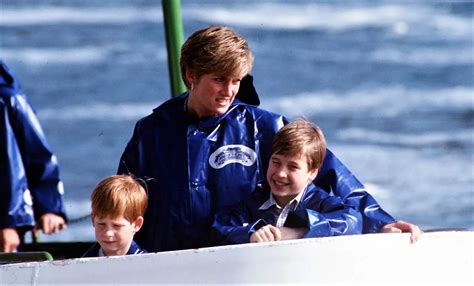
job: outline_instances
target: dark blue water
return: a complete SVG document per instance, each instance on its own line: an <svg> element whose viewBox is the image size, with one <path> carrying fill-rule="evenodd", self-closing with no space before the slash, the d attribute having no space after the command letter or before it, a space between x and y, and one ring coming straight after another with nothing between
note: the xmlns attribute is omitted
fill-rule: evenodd
<svg viewBox="0 0 474 286"><path fill-rule="evenodd" d="M367 187L385 209L398 218L416 223L425 228L460 227L474 229L473 185L474 181L473 152L474 107L473 2L393 1L352 1L348 2L286 1L182 1L185 35L213 23L227 24L248 38L256 59L253 72L264 108L293 117L304 116L320 125L326 134L330 147ZM135 121L151 112L154 107L170 97L161 5L160 1L64 1L2 0L0 15L0 54L21 78L25 90L37 110L41 122L60 163L66 192L66 206L72 219L89 213L89 193L99 180L115 173L119 157L131 135ZM49 239L58 240L93 239L93 231L88 221L70 226L68 230Z"/></svg>

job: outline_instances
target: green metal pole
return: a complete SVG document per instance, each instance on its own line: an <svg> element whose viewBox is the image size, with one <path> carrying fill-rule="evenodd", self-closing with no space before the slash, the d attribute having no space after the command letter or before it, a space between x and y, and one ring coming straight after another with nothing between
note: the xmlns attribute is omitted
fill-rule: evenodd
<svg viewBox="0 0 474 286"><path fill-rule="evenodd" d="M181 12L181 5L180 0L162 0L166 40L168 56L168 65L172 97L176 96L187 90L181 77L179 62L180 56L180 50L184 39Z"/></svg>

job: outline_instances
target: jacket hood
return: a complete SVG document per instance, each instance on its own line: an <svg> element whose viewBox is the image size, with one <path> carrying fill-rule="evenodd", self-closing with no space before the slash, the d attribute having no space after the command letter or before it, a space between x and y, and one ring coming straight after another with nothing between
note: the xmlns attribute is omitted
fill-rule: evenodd
<svg viewBox="0 0 474 286"><path fill-rule="evenodd" d="M253 83L253 76L249 74L242 79L239 90L236 96L236 98L243 102L244 103L251 105L258 106L260 105L260 101L257 93Z"/></svg>
<svg viewBox="0 0 474 286"><path fill-rule="evenodd" d="M15 81L15 76L13 73L4 62L0 59L0 90L4 90L4 91L0 93L2 97L7 95L5 94L13 94L18 93L21 89L20 83L16 80Z"/></svg>

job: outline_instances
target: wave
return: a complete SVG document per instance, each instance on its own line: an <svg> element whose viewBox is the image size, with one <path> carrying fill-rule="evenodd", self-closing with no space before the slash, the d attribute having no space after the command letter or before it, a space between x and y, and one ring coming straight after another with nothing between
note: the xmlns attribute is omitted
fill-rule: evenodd
<svg viewBox="0 0 474 286"><path fill-rule="evenodd" d="M419 132L415 134L399 133L377 131L359 128L349 128L347 129L337 131L336 135L338 139L354 142L355 141L363 141L364 143L398 145L411 147L430 146L445 146L445 145L453 142L463 144L464 141L472 144L472 135L473 129L447 132L433 132L433 131L421 133Z"/></svg>
<svg viewBox="0 0 474 286"><path fill-rule="evenodd" d="M29 65L64 64L87 64L103 62L112 60L117 63L144 63L149 62L151 58L161 62L166 62L167 58L167 52L165 47L143 46L141 50L135 50L125 44L116 43L112 46L87 46L72 48L18 48L12 49L0 48L0 53L3 59L9 62L16 61L22 62Z"/></svg>
<svg viewBox="0 0 474 286"><path fill-rule="evenodd" d="M415 112L429 112L453 110L457 112L470 112L474 109L472 95L474 90L462 87L449 89L431 90L413 90L400 87L390 87L386 88L357 90L344 93L337 93L333 91L312 92L269 98L261 97L261 107L279 113L292 117L307 116L314 114L324 115L333 114L363 114L369 116L387 117L391 118ZM151 113L153 109L162 102L144 102L140 103L132 102L113 103L99 102L92 102L88 104L60 107L61 112L57 112L58 108L47 108L39 109L38 113L41 120L62 120L66 121L83 120L98 120L121 121L136 120Z"/></svg>
<svg viewBox="0 0 474 286"><path fill-rule="evenodd" d="M308 29L325 30L337 32L373 27L384 28L392 34L397 35L404 35L410 33L421 33L431 37L435 34L441 34L446 37L472 37L472 24L470 18L457 16L443 10L437 9L432 6L413 3L408 4L380 4L372 3L368 5L341 5L326 3L287 4L279 3L260 3L260 4L225 7L207 6L201 4L197 7L187 7L183 11L184 17L207 22L215 22L244 27L263 29L296 30Z"/></svg>
<svg viewBox="0 0 474 286"><path fill-rule="evenodd" d="M2 7L0 21L0 25L5 26L43 25L46 24L126 24L136 22L150 22L163 23L163 15L161 7L144 7L140 8L136 7L118 7L88 8L41 6L36 8L8 8Z"/></svg>
<svg viewBox="0 0 474 286"><path fill-rule="evenodd" d="M133 62L148 62L151 57L158 61L163 62L167 62L167 52L165 47L143 46L138 50L124 44L118 43L112 46L87 46L72 48L21 48L9 49L0 47L0 53L6 61L21 61L28 65L51 64L79 64L83 63L87 64L101 62L110 60L113 55L115 62L120 62L120 53L127 53L123 60L128 63ZM404 51L393 49L377 49L368 55L356 52L348 51L342 54L340 52L326 51L323 53L316 53L313 51L300 51L299 56L308 60L329 60L333 62L359 62L362 58L369 62L404 64L412 66L437 66L470 65L474 62L474 55L470 46L463 49L455 49L451 47L446 50L431 48L416 48L408 51Z"/></svg>
<svg viewBox="0 0 474 286"><path fill-rule="evenodd" d="M3 58L9 61L21 61L30 64L41 64L62 63L66 64L77 63L89 63L98 62L106 59L107 57L108 51L99 47L83 47L79 48L74 48L70 49L60 48L39 49L35 48L11 49L0 49Z"/></svg>
<svg viewBox="0 0 474 286"><path fill-rule="evenodd" d="M437 34L447 38L458 37L465 37L472 38L472 25L471 18L458 16L429 3L418 3L400 4L380 3L339 5L331 3L280 3L270 2L229 4L225 2L207 3L191 4L183 3L182 8L183 20L195 20L207 23L223 23L229 25L260 29L297 30L322 30L340 32L373 27L386 29L390 33L394 35L404 35L413 33L432 37ZM48 24L125 24L135 22L150 22L163 23L162 6L140 7L125 6L107 7L72 7L40 6L35 8L20 8L2 7L2 17L0 17L0 26L14 26Z"/></svg>
<svg viewBox="0 0 474 286"><path fill-rule="evenodd" d="M352 50L348 49L343 52L339 50L325 50L322 52L317 52L311 47L302 47L297 53L291 56L302 61L319 61L324 62L329 61L335 63L359 63L363 61L368 63L399 64L415 67L426 67L433 66L438 67L443 66L466 65L472 65L474 61L474 55L472 52L472 43L453 46L438 46L430 48L426 48L418 46L412 46L409 48L399 47L399 49L374 46L372 51L358 50ZM269 48L274 50L274 47Z"/></svg>
<svg viewBox="0 0 474 286"><path fill-rule="evenodd" d="M93 120L122 121L137 120L151 113L153 109L160 104L156 102L142 103L118 103L120 104L112 103L97 102L84 105L80 105L68 106L59 108L62 112L58 112L58 108L48 108L38 110L38 115L41 120L55 120L72 121Z"/></svg>
<svg viewBox="0 0 474 286"><path fill-rule="evenodd" d="M407 64L415 66L450 65L471 65L474 61L474 55L472 52L472 43L469 47L465 47L465 49L453 49L452 47L448 47L444 50L432 48L420 48L412 49L408 51L404 51L392 49L385 49L377 50L369 55L368 60L378 62L403 64Z"/></svg>
<svg viewBox="0 0 474 286"><path fill-rule="evenodd" d="M422 90L414 89L409 89L399 86L369 89L360 89L347 92L323 91L309 92L279 97L279 99L262 97L262 106L266 109L281 113L292 117L299 116L306 116L316 113L320 115L335 113L343 113L356 115L361 114L391 118L415 112L433 112L433 110L443 110L444 113L449 110L460 111L470 111L474 110L472 93L474 92L472 88L462 87L449 88L433 90L433 89Z"/></svg>

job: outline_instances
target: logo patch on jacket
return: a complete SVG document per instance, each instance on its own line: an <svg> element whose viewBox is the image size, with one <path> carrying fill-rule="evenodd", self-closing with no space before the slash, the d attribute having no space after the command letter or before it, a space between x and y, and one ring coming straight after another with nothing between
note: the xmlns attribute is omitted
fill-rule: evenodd
<svg viewBox="0 0 474 286"><path fill-rule="evenodd" d="M219 148L209 156L209 163L213 168L218 169L222 168L227 165L231 163L237 163L241 164L245 166L250 166L254 164L256 160L256 155L255 151L248 147L243 145L227 145Z"/></svg>

